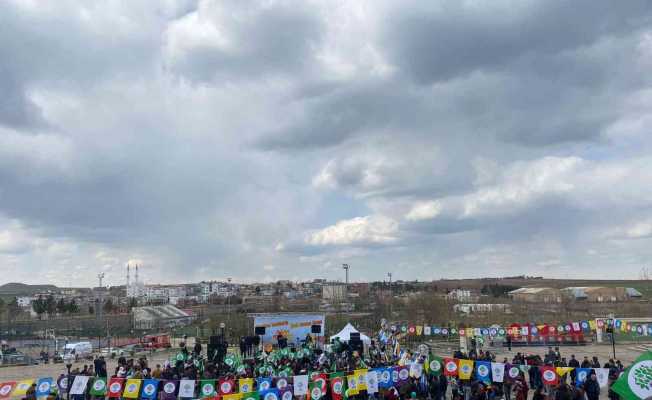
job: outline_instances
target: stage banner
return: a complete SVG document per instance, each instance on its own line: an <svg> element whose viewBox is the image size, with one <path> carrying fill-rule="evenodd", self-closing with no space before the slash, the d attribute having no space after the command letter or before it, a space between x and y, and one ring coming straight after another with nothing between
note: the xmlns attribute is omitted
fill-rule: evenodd
<svg viewBox="0 0 652 400"><path fill-rule="evenodd" d="M320 325L322 334L325 330L325 319L324 314L299 314L290 313L286 314L259 314L254 316L254 327L265 327L265 335L261 336L263 343L275 343L279 335L283 336L291 343L299 343L307 337L311 332L312 325Z"/></svg>

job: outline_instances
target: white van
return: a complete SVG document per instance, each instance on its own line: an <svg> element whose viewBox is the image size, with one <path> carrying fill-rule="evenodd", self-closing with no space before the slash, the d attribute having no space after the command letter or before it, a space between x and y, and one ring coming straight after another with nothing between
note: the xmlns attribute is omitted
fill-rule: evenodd
<svg viewBox="0 0 652 400"><path fill-rule="evenodd" d="M83 359L92 355L92 346L90 342L78 342L74 343L69 343L65 345L64 350L64 354L63 358L65 362L72 361L76 361L80 359Z"/></svg>

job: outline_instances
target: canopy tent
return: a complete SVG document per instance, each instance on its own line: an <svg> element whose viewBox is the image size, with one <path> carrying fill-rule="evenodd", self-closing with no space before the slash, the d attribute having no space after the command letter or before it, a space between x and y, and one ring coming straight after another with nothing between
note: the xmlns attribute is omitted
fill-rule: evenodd
<svg viewBox="0 0 652 400"><path fill-rule="evenodd" d="M339 332L335 335L331 336L330 339L332 342L336 337L342 342L349 342L351 333L359 333L359 331L349 323ZM369 345L371 343L371 339L367 336L361 333L360 334L360 339L365 345Z"/></svg>

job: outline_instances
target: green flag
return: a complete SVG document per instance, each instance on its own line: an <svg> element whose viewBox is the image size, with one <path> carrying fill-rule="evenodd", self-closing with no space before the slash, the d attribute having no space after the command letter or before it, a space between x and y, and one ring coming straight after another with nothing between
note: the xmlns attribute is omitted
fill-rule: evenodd
<svg viewBox="0 0 652 400"><path fill-rule="evenodd" d="M442 368L442 359L439 357L432 355L430 355L426 361L426 370L429 374L433 376L437 376L441 374Z"/></svg>
<svg viewBox="0 0 652 400"><path fill-rule="evenodd" d="M243 393L243 395L242 400L259 400L259 395L258 391L254 391L254 392Z"/></svg>
<svg viewBox="0 0 652 400"><path fill-rule="evenodd" d="M626 369L617 381L612 385L611 389L618 394L625 400L643 400L652 397L652 352L649 351L644 353L636 359L632 366Z"/></svg>
<svg viewBox="0 0 652 400"><path fill-rule="evenodd" d="M309 390L310 400L319 400L321 399L323 394L322 390L322 386L320 382L310 382L309 386Z"/></svg>
<svg viewBox="0 0 652 400"><path fill-rule="evenodd" d="M216 395L215 384L215 380L201 380L200 383L200 397L204 398L205 397L212 397Z"/></svg>
<svg viewBox="0 0 652 400"><path fill-rule="evenodd" d="M106 395L107 391L107 386L106 384L107 382L105 377L96 377L91 387L90 394L94 396L97 396L102 397Z"/></svg>

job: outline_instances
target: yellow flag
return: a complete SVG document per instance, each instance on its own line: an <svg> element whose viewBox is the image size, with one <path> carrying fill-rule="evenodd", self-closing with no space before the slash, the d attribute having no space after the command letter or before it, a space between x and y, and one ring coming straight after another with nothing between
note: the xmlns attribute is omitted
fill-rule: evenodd
<svg viewBox="0 0 652 400"><path fill-rule="evenodd" d="M592 331L596 330L597 326L597 324L595 320L589 320L588 323L589 321L589 326Z"/></svg>
<svg viewBox="0 0 652 400"><path fill-rule="evenodd" d="M421 334L422 336L423 326L421 325L417 325L416 328L416 335L420 336Z"/></svg>
<svg viewBox="0 0 652 400"><path fill-rule="evenodd" d="M354 375L348 375L347 378L347 388L348 396L355 395L359 394L359 391L357 383L357 377Z"/></svg>
<svg viewBox="0 0 652 400"><path fill-rule="evenodd" d="M556 372L558 376L562 377L569 372L573 370L573 367L556 367Z"/></svg>
<svg viewBox="0 0 652 400"><path fill-rule="evenodd" d="M459 370L458 374L460 379L465 380L467 380L471 378L473 371L473 364L474 366L473 360L469 360L461 359L459 361Z"/></svg>
<svg viewBox="0 0 652 400"><path fill-rule="evenodd" d="M125 388L123 394L123 398L137 399L139 398L140 388L142 381L141 379L129 379L126 381Z"/></svg>
<svg viewBox="0 0 652 400"><path fill-rule="evenodd" d="M621 325L621 332L627 332L627 328L628 324L627 322L623 321Z"/></svg>
<svg viewBox="0 0 652 400"><path fill-rule="evenodd" d="M354 371L354 375L356 379L357 386L357 390L359 391L363 390L367 390L366 375L367 377L368 370L366 369L359 369Z"/></svg>
<svg viewBox="0 0 652 400"><path fill-rule="evenodd" d="M222 398L224 400L238 400L242 399L244 394L242 393L233 393L235 394L231 394L223 395Z"/></svg>
<svg viewBox="0 0 652 400"><path fill-rule="evenodd" d="M248 393L253 391L253 386L254 382L253 378L242 378L244 379L239 379L239 393Z"/></svg>
<svg viewBox="0 0 652 400"><path fill-rule="evenodd" d="M27 392L34 382L34 379L25 379L27 380L22 380L17 382L12 394L12 396L25 396Z"/></svg>

